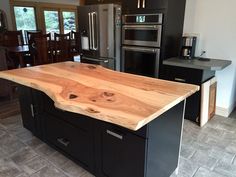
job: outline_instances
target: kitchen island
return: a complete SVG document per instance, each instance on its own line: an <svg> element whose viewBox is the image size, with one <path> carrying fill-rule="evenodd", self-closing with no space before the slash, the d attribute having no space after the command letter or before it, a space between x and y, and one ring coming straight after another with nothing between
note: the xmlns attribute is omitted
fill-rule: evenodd
<svg viewBox="0 0 236 177"><path fill-rule="evenodd" d="M177 169L179 157L183 123L183 118L185 103L185 99L199 90L198 86L161 80L157 79L117 72L95 65L83 64L71 62L59 63L6 71L0 72L0 78L7 79L19 83L20 102L24 127L28 129L45 142L64 154L98 177L168 177Z"/></svg>

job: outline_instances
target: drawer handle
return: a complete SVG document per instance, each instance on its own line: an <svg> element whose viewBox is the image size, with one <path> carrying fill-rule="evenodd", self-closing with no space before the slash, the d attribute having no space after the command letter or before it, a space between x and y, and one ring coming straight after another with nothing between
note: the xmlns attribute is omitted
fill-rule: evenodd
<svg viewBox="0 0 236 177"><path fill-rule="evenodd" d="M30 104L31 114L32 117L35 117L34 111L34 107L33 104Z"/></svg>
<svg viewBox="0 0 236 177"><path fill-rule="evenodd" d="M184 79L178 78L173 79L176 81L182 82L186 82L186 80Z"/></svg>
<svg viewBox="0 0 236 177"><path fill-rule="evenodd" d="M68 146L70 142L66 139L64 138L58 138L57 140L58 142L66 147Z"/></svg>
<svg viewBox="0 0 236 177"><path fill-rule="evenodd" d="M106 130L107 134L108 134L117 138L121 140L123 139L123 136L112 131L108 130Z"/></svg>

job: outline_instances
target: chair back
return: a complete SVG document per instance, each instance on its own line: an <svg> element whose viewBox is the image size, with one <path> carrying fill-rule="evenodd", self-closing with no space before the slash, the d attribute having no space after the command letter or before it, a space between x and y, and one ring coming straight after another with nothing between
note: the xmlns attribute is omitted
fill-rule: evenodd
<svg viewBox="0 0 236 177"><path fill-rule="evenodd" d="M79 32L71 31L71 37L73 41L72 43L75 45L73 46L77 53L78 51L79 53L80 43L80 33Z"/></svg>
<svg viewBox="0 0 236 177"><path fill-rule="evenodd" d="M31 39L35 37L40 36L43 34L41 30L35 31L37 30L33 31L25 31L26 41L26 43L30 44Z"/></svg>
<svg viewBox="0 0 236 177"><path fill-rule="evenodd" d="M18 31L5 31L3 35L3 46L10 47L23 45L24 43L23 39L22 30Z"/></svg>
<svg viewBox="0 0 236 177"><path fill-rule="evenodd" d="M11 84L7 81L2 79L0 79L0 95L1 97L6 96L8 96L10 93L10 89L9 84ZM6 55L6 49L5 49L2 47L0 47L0 71L6 70L8 69Z"/></svg>
<svg viewBox="0 0 236 177"><path fill-rule="evenodd" d="M54 39L56 44L55 49L56 49L55 56L56 62L59 62L71 60L71 52L70 54L71 46L71 38L70 33L64 34L59 34L55 33L54 35Z"/></svg>
<svg viewBox="0 0 236 177"><path fill-rule="evenodd" d="M34 57L34 65L38 65L52 63L52 57L50 57L51 54L49 50L50 47L49 46L48 36L46 35L41 35L40 37L36 37L34 38L34 42L30 48L30 51L31 53Z"/></svg>

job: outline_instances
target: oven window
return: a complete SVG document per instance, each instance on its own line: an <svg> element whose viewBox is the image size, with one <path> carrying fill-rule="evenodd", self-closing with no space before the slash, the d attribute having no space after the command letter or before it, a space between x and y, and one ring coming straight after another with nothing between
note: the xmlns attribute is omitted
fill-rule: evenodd
<svg viewBox="0 0 236 177"><path fill-rule="evenodd" d="M152 77L155 77L156 59L156 53L148 53L144 52L134 51L125 50L124 53L124 72L135 74Z"/></svg>
<svg viewBox="0 0 236 177"><path fill-rule="evenodd" d="M126 29L125 32L125 40L130 40L141 41L156 42L158 37L158 30L147 30L131 29Z"/></svg>

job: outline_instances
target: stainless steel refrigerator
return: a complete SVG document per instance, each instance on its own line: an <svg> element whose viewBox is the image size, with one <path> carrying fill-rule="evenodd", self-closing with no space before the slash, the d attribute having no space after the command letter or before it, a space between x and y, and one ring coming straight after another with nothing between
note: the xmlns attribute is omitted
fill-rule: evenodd
<svg viewBox="0 0 236 177"><path fill-rule="evenodd" d="M108 68L120 71L120 58L121 36L121 6L114 4L100 4L102 5L97 5L79 6L78 9L79 29L81 45L80 48L82 55L81 62L96 64L98 64Z"/></svg>

